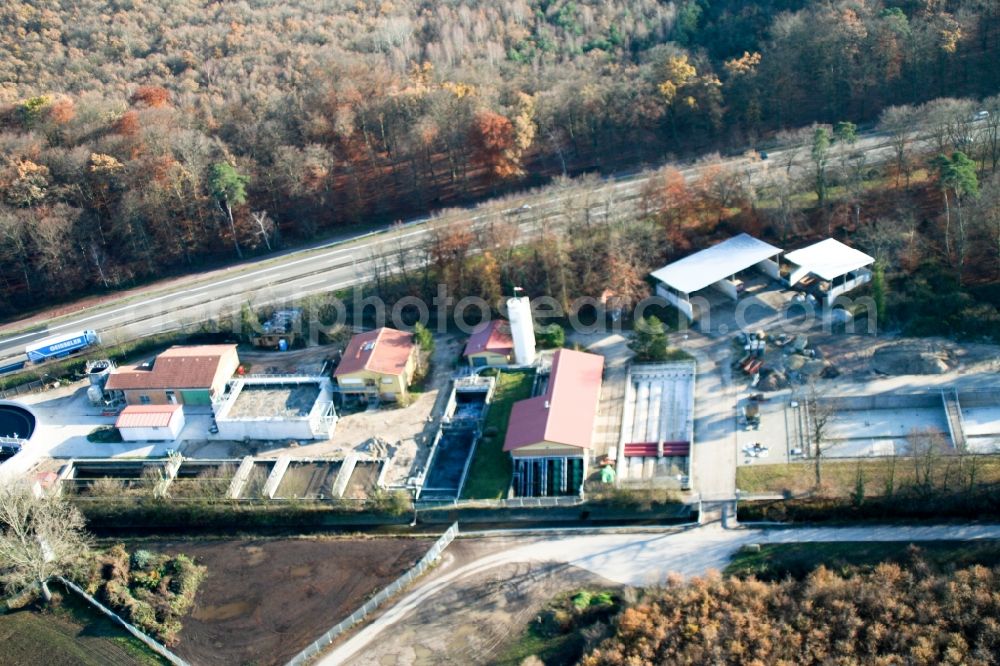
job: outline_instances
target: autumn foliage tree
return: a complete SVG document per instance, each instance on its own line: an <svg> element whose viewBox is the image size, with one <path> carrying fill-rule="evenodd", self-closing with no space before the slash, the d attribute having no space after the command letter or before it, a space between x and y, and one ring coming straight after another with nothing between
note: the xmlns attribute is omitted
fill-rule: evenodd
<svg viewBox="0 0 1000 666"><path fill-rule="evenodd" d="M995 620L1000 609L1000 570L976 566L946 574L933 575L919 560L906 569L895 563L878 564L872 572L843 577L821 566L804 579L769 582L712 575L687 582L675 579L661 589L648 591L644 597L624 610L615 621L614 634L581 660L583 666L639 666L669 664L895 664L930 666L941 664L994 664L1000 644L1000 626Z"/></svg>
<svg viewBox="0 0 1000 666"><path fill-rule="evenodd" d="M485 110L477 113L469 133L469 143L472 150L472 160L486 168L495 178L504 179L515 177L521 173L520 152L516 139L514 124L506 117L491 111Z"/></svg>
<svg viewBox="0 0 1000 666"><path fill-rule="evenodd" d="M155 108L167 105L170 99L170 92L166 89L160 86L140 86L133 94L130 102L134 105L142 105Z"/></svg>
<svg viewBox="0 0 1000 666"><path fill-rule="evenodd" d="M0 246L0 314L11 317L50 299L134 284L157 276L180 260L190 267L231 256L234 246L266 252L269 244L247 212L267 210L289 243L305 242L356 223L386 223L568 174L597 170L607 173L723 149L742 149L785 129L846 120L868 124L888 106L916 111L891 122L901 184L924 162L904 136L911 126L926 128L942 155L962 150L976 163L985 182L1000 160L1000 72L996 62L1000 15L984 0L827 2L643 1L443 3L316 1L217 3L171 0L116 3L110 14L106 0L42 3L37 0L7 0L0 9L0 213L24 243ZM98 255L104 270L86 272L68 293L45 274L51 253L35 239L34 224L61 211L70 216L52 236L70 265L93 265ZM245 208L220 224L219 201L207 183L217 162L232 163L249 179ZM87 159L93 154L110 156L124 166L112 197L95 197ZM670 228L714 220L740 205L705 207L682 207ZM993 233L970 228L967 273L975 264ZM786 207L792 183L782 190L781 237L803 225ZM542 279L569 283L547 268L560 252L552 251L535 264ZM680 249L698 242L673 230L669 242ZM793 163L794 146L769 164ZM511 273L505 256L496 254L506 281ZM970 121L983 108L989 118Z"/></svg>

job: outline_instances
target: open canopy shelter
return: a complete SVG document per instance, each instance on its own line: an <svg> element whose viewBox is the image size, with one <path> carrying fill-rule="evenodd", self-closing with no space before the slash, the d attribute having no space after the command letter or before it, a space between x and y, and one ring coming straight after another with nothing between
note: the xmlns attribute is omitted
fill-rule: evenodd
<svg viewBox="0 0 1000 666"><path fill-rule="evenodd" d="M779 268L775 258L783 251L744 232L727 240L667 265L650 274L658 281L657 293L676 306L690 319L694 318L693 308L690 302L690 294L712 286L734 300L738 300L742 285L736 275L745 270L755 267L774 279L779 277Z"/></svg>
<svg viewBox="0 0 1000 666"><path fill-rule="evenodd" d="M874 258L835 239L830 238L804 248L786 254L784 258L789 264L788 282L790 286L797 286L811 292L826 304L830 306L837 297L871 280L871 272L866 268L874 263Z"/></svg>

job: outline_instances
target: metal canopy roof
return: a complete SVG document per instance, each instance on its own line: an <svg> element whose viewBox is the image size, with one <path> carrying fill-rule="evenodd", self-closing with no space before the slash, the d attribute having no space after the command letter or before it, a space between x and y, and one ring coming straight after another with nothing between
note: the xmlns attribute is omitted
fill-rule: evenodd
<svg viewBox="0 0 1000 666"><path fill-rule="evenodd" d="M781 253L782 250L745 233L742 233L725 241L660 268L651 275L658 280L681 292L689 294L709 286Z"/></svg>
<svg viewBox="0 0 1000 666"><path fill-rule="evenodd" d="M830 238L819 242L805 248L791 252L785 255L786 260L799 266L824 280L829 281L863 267L874 263L874 259L870 256L846 245L835 239Z"/></svg>

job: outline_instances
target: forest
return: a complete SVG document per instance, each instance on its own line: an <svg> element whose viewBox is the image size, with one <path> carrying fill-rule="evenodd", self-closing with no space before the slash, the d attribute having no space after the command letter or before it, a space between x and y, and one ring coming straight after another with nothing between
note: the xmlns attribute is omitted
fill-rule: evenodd
<svg viewBox="0 0 1000 666"><path fill-rule="evenodd" d="M38 306L299 244L346 227L385 222L586 171L613 171L709 152L736 153L789 129L839 122L913 128L915 108L940 119L947 110L975 111L1000 89L1000 5L990 0L706 0L550 0L349 2L305 0L195 3L189 0L13 0L0 6L0 304L0 316L11 318ZM877 221L863 212L837 216L837 208L864 197L844 155L839 173L813 202L803 199L811 184L774 182L771 192L731 202L719 177L723 213L696 212L698 229L654 216L605 242L624 249L614 260L641 269L665 259L722 220L782 235L795 231L798 218L830 228L839 221L860 232ZM905 196L884 188L909 206L913 220L892 214L893 237L930 238L921 256L941 265L957 292L996 278L987 269L963 272L981 256L994 257L990 246L971 243L959 208L946 214L947 236L938 234L941 192L964 195L946 184L921 160L897 164L895 183L905 170ZM976 165L983 186L996 168L994 123L992 162L985 142ZM965 148L966 137L941 134L945 155ZM972 100L934 106L937 97ZM756 206L780 213L762 217ZM593 278L596 293L609 286ZM961 307L978 307L975 295Z"/></svg>
<svg viewBox="0 0 1000 666"><path fill-rule="evenodd" d="M774 665L843 664L981 665L994 664L1000 651L1000 571L979 565L948 572L936 571L920 560L905 567L893 562L880 563L869 572L837 573L822 566L802 579L786 578L772 582L715 575L687 582L673 581L662 589L648 591L619 614L612 624L613 633L580 661L583 666L637 666L659 664L720 664Z"/></svg>

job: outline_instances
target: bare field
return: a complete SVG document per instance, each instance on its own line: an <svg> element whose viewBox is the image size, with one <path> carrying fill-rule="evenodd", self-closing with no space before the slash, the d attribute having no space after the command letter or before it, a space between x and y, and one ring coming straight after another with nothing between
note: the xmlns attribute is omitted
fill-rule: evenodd
<svg viewBox="0 0 1000 666"><path fill-rule="evenodd" d="M140 547L155 551L186 554L207 567L207 575L199 590L192 611L182 620L183 626L175 652L191 664L283 664L409 568L428 550L432 540L380 538L364 539L315 538L311 539L257 539L141 542Z"/></svg>
<svg viewBox="0 0 1000 666"><path fill-rule="evenodd" d="M457 581L432 597L418 609L403 618L377 640L346 662L351 666L381 666L403 664L414 666L437 666L441 664L462 664L468 666L495 664L520 640L527 626L549 601L559 593L583 587L617 587L602 578L582 569L560 564L523 563L506 565Z"/></svg>

